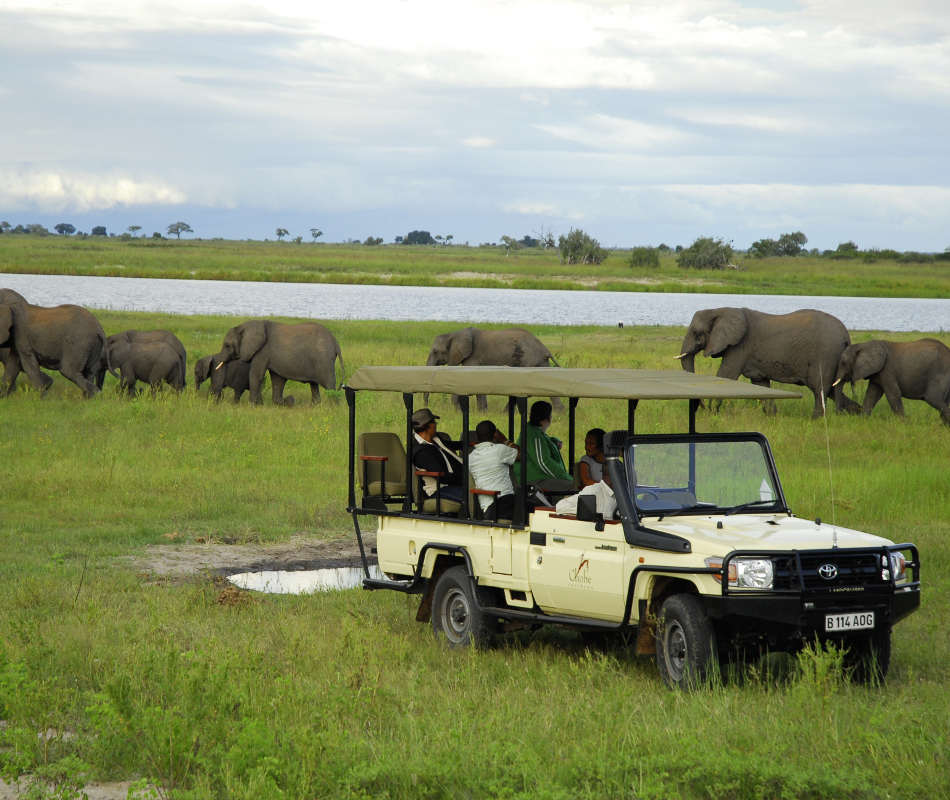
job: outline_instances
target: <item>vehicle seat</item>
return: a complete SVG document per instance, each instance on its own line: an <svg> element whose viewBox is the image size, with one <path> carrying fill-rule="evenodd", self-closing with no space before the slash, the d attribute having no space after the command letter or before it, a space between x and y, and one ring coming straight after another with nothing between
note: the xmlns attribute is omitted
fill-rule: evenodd
<svg viewBox="0 0 950 800"><path fill-rule="evenodd" d="M359 460L358 478L366 506L366 498L372 498L383 503L402 502L406 495L406 452L398 435L390 432L367 432L359 435L357 442L357 452Z"/></svg>

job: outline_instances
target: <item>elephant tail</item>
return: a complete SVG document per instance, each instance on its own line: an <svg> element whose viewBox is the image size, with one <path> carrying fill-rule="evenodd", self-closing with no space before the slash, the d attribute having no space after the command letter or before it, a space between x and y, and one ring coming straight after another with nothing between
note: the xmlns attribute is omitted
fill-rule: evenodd
<svg viewBox="0 0 950 800"><path fill-rule="evenodd" d="M340 363L340 381L336 388L338 389L342 388L345 381L345 368L341 350L337 350L336 358L338 358Z"/></svg>
<svg viewBox="0 0 950 800"><path fill-rule="evenodd" d="M109 343L105 341L104 345L103 356L108 370L111 375L121 381L121 375L117 373L111 361L111 357Z"/></svg>
<svg viewBox="0 0 950 800"><path fill-rule="evenodd" d="M552 364L556 367L560 367L561 366L552 354L549 352L548 354L548 358Z"/></svg>

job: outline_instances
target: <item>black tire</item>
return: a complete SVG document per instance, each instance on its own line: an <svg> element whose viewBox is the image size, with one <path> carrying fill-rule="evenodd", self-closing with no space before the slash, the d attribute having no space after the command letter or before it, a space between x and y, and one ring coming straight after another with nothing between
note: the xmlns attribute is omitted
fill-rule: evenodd
<svg viewBox="0 0 950 800"><path fill-rule="evenodd" d="M688 689L701 684L706 681L710 668L717 663L717 653L715 631L699 599L690 594L679 594L666 598L660 610L656 643L656 660L661 677L670 688Z"/></svg>
<svg viewBox="0 0 950 800"><path fill-rule="evenodd" d="M473 582L464 566L453 566L441 574L434 589L431 621L434 633L437 638L444 638L450 647L455 648L467 647L474 643L479 646L489 644L496 628L495 621L486 617L479 609L473 594Z"/></svg>
<svg viewBox="0 0 950 800"><path fill-rule="evenodd" d="M888 674L891 652L891 627L873 631L870 636L852 639L846 643L848 648L844 658L844 665L846 672L852 681L856 683L876 685L883 682Z"/></svg>

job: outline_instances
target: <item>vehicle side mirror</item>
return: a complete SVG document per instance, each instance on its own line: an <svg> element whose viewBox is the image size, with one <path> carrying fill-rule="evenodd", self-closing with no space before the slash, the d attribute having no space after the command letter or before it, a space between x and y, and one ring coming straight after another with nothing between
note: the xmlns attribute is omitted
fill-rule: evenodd
<svg viewBox="0 0 950 800"><path fill-rule="evenodd" d="M597 512L596 504L597 498L593 495L580 495L578 498L576 516L579 521L591 521L595 522L595 530L599 531L603 531L605 526L603 515Z"/></svg>

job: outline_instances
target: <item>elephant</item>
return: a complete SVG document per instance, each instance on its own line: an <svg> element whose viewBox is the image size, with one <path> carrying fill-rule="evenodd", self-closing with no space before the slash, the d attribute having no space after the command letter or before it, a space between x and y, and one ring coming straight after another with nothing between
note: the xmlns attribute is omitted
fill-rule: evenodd
<svg viewBox="0 0 950 800"><path fill-rule="evenodd" d="M319 388L336 389L335 370L336 358L340 359L341 381L344 368L342 354L338 343L330 331L318 323L287 324L258 319L250 320L232 328L226 333L220 352L214 355L215 370L220 370L231 361L239 360L251 363L248 378L251 403L262 404L261 389L266 371L270 373L272 384L272 398L275 405L284 404L283 391L287 379L310 384L313 404L320 401Z"/></svg>
<svg viewBox="0 0 950 800"><path fill-rule="evenodd" d="M427 359L427 366L500 366L523 367L548 367L549 363L559 366L547 347L528 331L520 328L496 330L484 330L473 327L463 329L435 337ZM488 409L485 395L477 395L477 407L481 410ZM428 406L428 394L423 403ZM554 401L557 406L561 405L559 401Z"/></svg>
<svg viewBox="0 0 950 800"><path fill-rule="evenodd" d="M863 405L863 412L869 415L880 398L885 393L893 413L904 416L902 397L923 400L938 411L944 424L950 426L950 348L936 339L926 338L915 341L901 342L874 340L852 344L842 352L834 385L850 380L851 384L867 378L869 382Z"/></svg>
<svg viewBox="0 0 950 800"><path fill-rule="evenodd" d="M213 355L208 355L198 360L194 365L195 390L198 391L202 383L206 380L211 379L209 394L219 401L224 388L228 387L233 389L233 402L238 404L244 392L249 389L249 381L250 363L239 360L229 361L224 369L217 370Z"/></svg>
<svg viewBox="0 0 950 800"><path fill-rule="evenodd" d="M26 299L14 290L6 288L0 288L0 305L8 303L19 302L27 303ZM7 355L10 348L0 348L0 363L6 363Z"/></svg>
<svg viewBox="0 0 950 800"><path fill-rule="evenodd" d="M96 374L105 345L106 337L101 325L94 315L84 308L74 305L47 307L33 305L21 299L9 290L4 290L6 301L0 305L0 352L4 365L4 380L0 395L8 394L14 388L19 373L23 370L35 388L46 391L53 381L39 367L59 370L64 376L78 386L87 399L97 393Z"/></svg>
<svg viewBox="0 0 950 800"><path fill-rule="evenodd" d="M723 359L716 375L736 380L742 374L755 384L768 387L771 381L807 386L814 395L813 417L823 416L825 407L824 398L834 395L837 410L856 413L860 407L844 394L840 386L832 386L841 354L850 343L850 334L839 319L822 311L807 309L776 315L745 308L724 307L697 311L694 315L683 341L679 357L683 370L694 372L694 355L702 350L706 356ZM774 412L774 402L765 409Z"/></svg>
<svg viewBox="0 0 950 800"><path fill-rule="evenodd" d="M107 337L107 348L108 356L113 364L119 364L125 361L129 354L129 349L133 344L140 343L162 342L171 347L177 353L179 360L181 386L186 386L186 370L187 354L182 342L171 332L164 330L149 330L145 331L127 330ZM102 390L107 365L104 357L100 363L97 379L97 387Z"/></svg>
<svg viewBox="0 0 950 800"><path fill-rule="evenodd" d="M140 380L150 384L152 397L155 396L162 383L166 383L179 392L185 387L182 377L180 356L174 347L163 341L132 342L122 348L121 358L110 358L112 375L117 368L121 374L121 388L131 396L135 394L136 383Z"/></svg>

